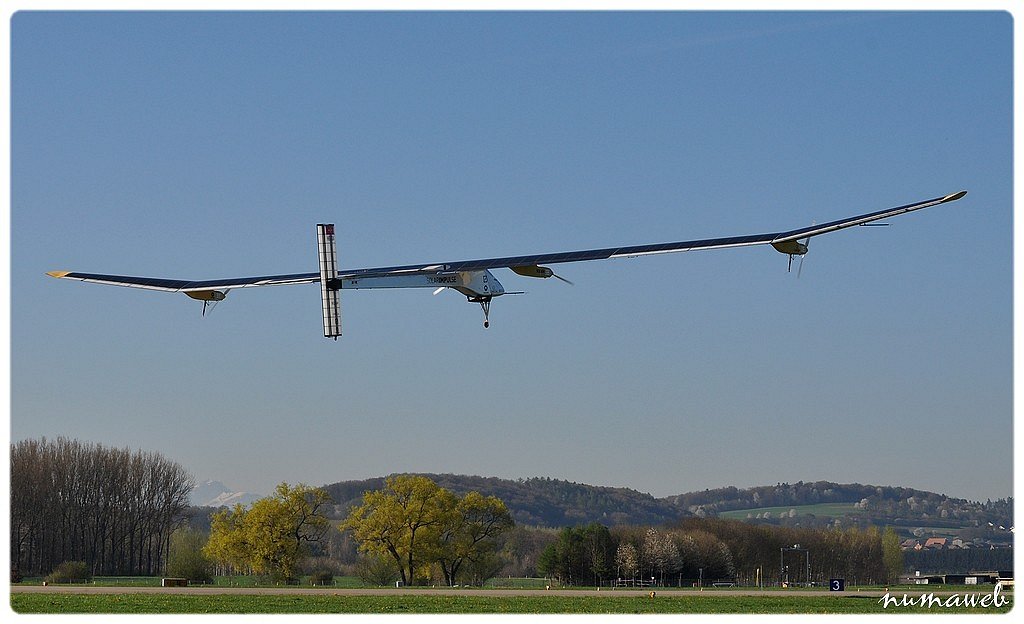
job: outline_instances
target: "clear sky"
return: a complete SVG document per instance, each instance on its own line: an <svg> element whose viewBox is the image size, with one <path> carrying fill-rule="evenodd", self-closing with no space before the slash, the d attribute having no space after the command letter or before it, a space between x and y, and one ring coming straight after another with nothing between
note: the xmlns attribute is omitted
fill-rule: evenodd
<svg viewBox="0 0 1024 624"><path fill-rule="evenodd" d="M450 472L514 478L544 476L668 495L697 489L817 480L912 486L979 500L1012 494L1012 17L1006 13L228 13L19 13L12 21L11 439L61 436L163 452L203 479L266 494L280 481L320 484L403 471ZM575 286L498 272L505 287L529 295L495 299L486 331L478 307L451 291L432 298L429 290L343 292L344 337L336 343L322 338L317 285L239 290L202 319L200 303L179 295L53 280L44 272L63 270L196 279L316 271L315 223L336 222L340 263L345 269L774 232L961 191L965 200L893 219L889 228L859 228L813 239L799 280L770 246L556 266Z"/></svg>

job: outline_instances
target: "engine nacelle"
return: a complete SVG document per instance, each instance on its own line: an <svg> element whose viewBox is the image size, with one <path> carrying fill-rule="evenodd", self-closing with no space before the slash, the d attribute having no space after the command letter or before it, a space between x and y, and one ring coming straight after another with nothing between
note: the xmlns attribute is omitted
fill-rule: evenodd
<svg viewBox="0 0 1024 624"><path fill-rule="evenodd" d="M808 245L797 240L792 240L779 243L772 243L772 246L781 253L791 255L805 255L808 251Z"/></svg>
<svg viewBox="0 0 1024 624"><path fill-rule="evenodd" d="M552 269L536 265L526 265L524 266L510 267L513 272L523 276L539 278L548 278L554 275Z"/></svg>
<svg viewBox="0 0 1024 624"><path fill-rule="evenodd" d="M191 298L202 301L207 302L211 301L215 302L224 300L226 296L226 292L215 290L202 290L198 291L185 291L185 294Z"/></svg>

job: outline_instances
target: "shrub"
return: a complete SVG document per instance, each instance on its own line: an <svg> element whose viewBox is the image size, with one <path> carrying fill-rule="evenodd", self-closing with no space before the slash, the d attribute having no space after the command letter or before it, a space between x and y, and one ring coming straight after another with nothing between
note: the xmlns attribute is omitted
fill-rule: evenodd
<svg viewBox="0 0 1024 624"><path fill-rule="evenodd" d="M371 554L367 554L357 563L355 573L366 585L377 586L390 586L399 576L396 565L393 560L389 558Z"/></svg>
<svg viewBox="0 0 1024 624"><path fill-rule="evenodd" d="M91 571L88 565L83 561L65 561L55 567L51 573L43 579L48 583L82 583L90 581L92 577Z"/></svg>
<svg viewBox="0 0 1024 624"><path fill-rule="evenodd" d="M311 585L319 585L321 586L333 584L334 577L332 571L325 569L319 569L310 574L310 581Z"/></svg>
<svg viewBox="0 0 1024 624"><path fill-rule="evenodd" d="M168 576L188 579L192 583L212 583L212 562L203 554L202 549L208 537L203 533L192 529L181 529L172 534L168 556L166 572Z"/></svg>

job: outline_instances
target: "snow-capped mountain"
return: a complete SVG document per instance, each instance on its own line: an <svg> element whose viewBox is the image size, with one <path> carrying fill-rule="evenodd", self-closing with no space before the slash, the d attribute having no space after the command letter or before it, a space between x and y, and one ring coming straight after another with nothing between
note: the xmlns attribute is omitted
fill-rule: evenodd
<svg viewBox="0 0 1024 624"><path fill-rule="evenodd" d="M262 495L243 492L233 492L222 482L210 480L199 484L191 491L190 498L192 505L197 506L217 507L224 506L231 507L239 503L247 505L263 497Z"/></svg>

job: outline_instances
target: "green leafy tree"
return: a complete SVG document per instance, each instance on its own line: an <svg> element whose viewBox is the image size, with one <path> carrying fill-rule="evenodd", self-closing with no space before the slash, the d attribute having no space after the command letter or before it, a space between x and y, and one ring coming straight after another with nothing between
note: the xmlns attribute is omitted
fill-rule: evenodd
<svg viewBox="0 0 1024 624"><path fill-rule="evenodd" d="M566 527L559 533L559 539L556 543L556 551L558 555L558 577L564 582L571 585L580 585L585 574L584 546L582 533L579 527Z"/></svg>
<svg viewBox="0 0 1024 624"><path fill-rule="evenodd" d="M608 528L598 523L591 523L584 526L562 528L556 542L547 546L538 559L537 569L540 573L571 585L589 582L596 585L614 572L616 563L616 550Z"/></svg>
<svg viewBox="0 0 1024 624"><path fill-rule="evenodd" d="M232 511L220 511L211 518L211 537L203 551L211 559L234 569L247 569L258 574L268 574L280 579L293 579L300 560L308 553L311 544L320 541L331 526L323 513L323 507L331 500L324 490L300 484L294 487L282 482L277 488L274 496L258 500L248 509L238 504Z"/></svg>
<svg viewBox="0 0 1024 624"><path fill-rule="evenodd" d="M882 535L881 542L883 563L888 583L892 583L896 582L903 571L904 565L903 553L900 547L900 540L895 530L891 527L887 527Z"/></svg>
<svg viewBox="0 0 1024 624"><path fill-rule="evenodd" d="M614 563L616 551L608 527L598 523L591 523L580 529L583 553L584 568L582 572L591 579L593 584L599 586L603 580L614 573Z"/></svg>
<svg viewBox="0 0 1024 624"><path fill-rule="evenodd" d="M207 542L202 551L204 555L221 566L222 571L230 573L239 572L249 572L251 568L248 556L248 537L244 521L247 513L244 505L237 503L232 510L223 509L211 515L211 532Z"/></svg>
<svg viewBox="0 0 1024 624"><path fill-rule="evenodd" d="M454 585L464 563L475 564L473 576L478 576L495 567L493 554L497 547L496 537L514 526L514 522L505 504L495 496L484 497L477 492L469 492L446 514L438 532L437 560L441 568L445 583L450 586Z"/></svg>
<svg viewBox="0 0 1024 624"><path fill-rule="evenodd" d="M455 497L428 478L420 476L401 475L387 478L384 489L364 493L362 505L353 510L341 528L351 530L360 544L360 550L367 554L390 556L395 561L403 584L412 584L419 565L437 555L437 543L441 525L449 520L448 515L455 506Z"/></svg>
<svg viewBox="0 0 1024 624"><path fill-rule="evenodd" d="M460 498L427 477L410 475L388 477L382 490L364 492L362 505L355 508L341 526L342 530L351 530L359 544L359 549L366 557L389 557L394 563L403 584L415 584L432 577L439 569L446 585L456 584L460 572L468 571L470 576L477 579L500 567L494 553L498 550L498 537L514 526L510 512L500 499L471 492Z"/></svg>
<svg viewBox="0 0 1024 624"><path fill-rule="evenodd" d="M549 544L543 549L538 558L537 565L537 572L546 578L552 578L560 580L563 574L559 553L558 542Z"/></svg>

